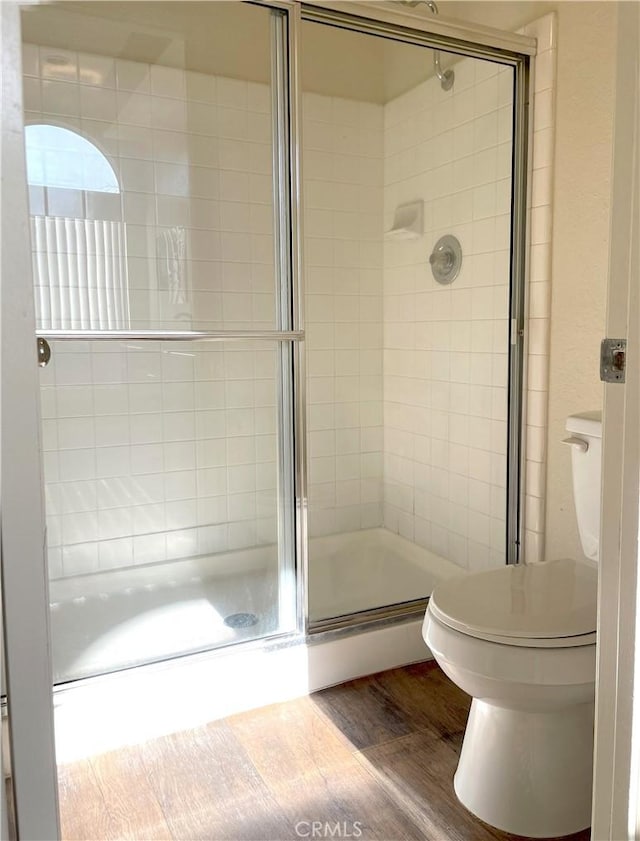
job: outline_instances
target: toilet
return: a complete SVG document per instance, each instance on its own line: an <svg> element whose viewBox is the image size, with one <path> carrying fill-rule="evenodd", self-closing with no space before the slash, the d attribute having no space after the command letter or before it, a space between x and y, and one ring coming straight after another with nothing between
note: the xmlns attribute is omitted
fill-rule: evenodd
<svg viewBox="0 0 640 841"><path fill-rule="evenodd" d="M589 411L569 417L566 424L572 453L574 499L584 557L510 566L449 579L436 586L430 598L423 624L423 637L443 672L473 698L453 787L459 800L471 812L490 825L510 833L538 838L567 835L590 826L596 653L597 578L599 528L602 414Z"/></svg>

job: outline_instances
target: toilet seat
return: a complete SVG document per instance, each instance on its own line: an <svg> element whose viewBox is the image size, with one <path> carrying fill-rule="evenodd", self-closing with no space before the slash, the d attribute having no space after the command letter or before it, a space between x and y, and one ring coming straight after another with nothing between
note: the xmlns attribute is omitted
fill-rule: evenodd
<svg viewBox="0 0 640 841"><path fill-rule="evenodd" d="M594 645L596 640L597 570L590 564L567 559L535 564L507 566L442 582L435 589L429 601L428 610L435 619L447 626L469 636L506 645L539 648L563 648Z"/></svg>

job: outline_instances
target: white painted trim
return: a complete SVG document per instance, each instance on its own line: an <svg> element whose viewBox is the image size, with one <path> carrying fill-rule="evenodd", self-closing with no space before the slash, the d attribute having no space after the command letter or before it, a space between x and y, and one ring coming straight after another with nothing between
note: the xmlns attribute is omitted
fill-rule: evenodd
<svg viewBox="0 0 640 841"><path fill-rule="evenodd" d="M31 264L23 133L20 23L18 3L2 2L0 8L1 103L1 172L2 176L1 213L1 394L2 416L1 442L2 462L2 587L10 735L18 837L24 839L50 841L59 837L56 768L53 728L52 685L48 627L48 585L45 555L45 527L39 442L40 429Z"/></svg>
<svg viewBox="0 0 640 841"><path fill-rule="evenodd" d="M396 2L348 2L344 0L304 0L303 5L325 8L331 11L367 18L391 25L408 27L449 39L454 39L470 45L500 49L527 55L534 55L536 51L536 39L528 35L510 32L439 16L436 17L422 8L399 8Z"/></svg>
<svg viewBox="0 0 640 841"><path fill-rule="evenodd" d="M640 133L638 128L640 92L640 6L636 3L622 3L617 6L618 21L611 227L608 293L607 336L627 338L627 385L605 385L604 409L602 510L598 626L598 650L592 839L602 841L636 838L636 804L638 783L631 770L638 767L640 710L634 710L635 657L637 635L638 541L640 391L639 258L640 239L639 202Z"/></svg>

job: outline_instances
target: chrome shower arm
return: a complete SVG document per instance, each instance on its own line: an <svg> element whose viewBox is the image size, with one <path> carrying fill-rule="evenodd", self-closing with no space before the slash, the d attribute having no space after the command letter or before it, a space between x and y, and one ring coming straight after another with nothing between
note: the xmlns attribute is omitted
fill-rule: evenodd
<svg viewBox="0 0 640 841"><path fill-rule="evenodd" d="M454 71L450 69L442 72L440 61L440 53L438 50L434 50L434 55L433 59L434 63L434 69L444 91L450 90L454 82Z"/></svg>
<svg viewBox="0 0 640 841"><path fill-rule="evenodd" d="M443 90L447 91L451 89L453 85L455 77L454 71L450 69L443 71L441 66L439 50L433 49L433 58L434 70ZM404 5L414 7L424 2L434 15L439 14L438 6L434 0L399 0Z"/></svg>

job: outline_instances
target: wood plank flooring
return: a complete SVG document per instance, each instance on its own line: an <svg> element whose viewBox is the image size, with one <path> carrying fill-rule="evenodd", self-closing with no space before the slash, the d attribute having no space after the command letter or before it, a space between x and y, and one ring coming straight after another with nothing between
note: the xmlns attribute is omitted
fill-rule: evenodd
<svg viewBox="0 0 640 841"><path fill-rule="evenodd" d="M396 669L343 684L305 698L237 715L199 728L59 767L62 836L69 841L110 841L117 839L148 841L289 841L312 836L314 821L329 827L324 837L356 838L366 841L508 841L517 838L489 827L470 815L456 800L452 785L470 701L432 662ZM567 837L567 841L589 841L589 831Z"/></svg>

